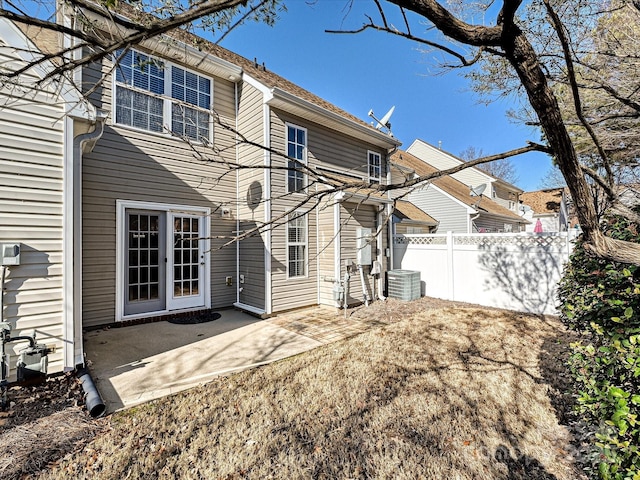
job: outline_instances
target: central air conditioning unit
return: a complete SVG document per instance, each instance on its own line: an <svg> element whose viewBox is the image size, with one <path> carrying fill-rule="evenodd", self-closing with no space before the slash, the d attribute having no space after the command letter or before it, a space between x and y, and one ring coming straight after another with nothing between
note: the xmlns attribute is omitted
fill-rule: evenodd
<svg viewBox="0 0 640 480"><path fill-rule="evenodd" d="M421 287L420 272L418 271L406 270L390 270L387 274L388 297L406 301L414 300L420 298L421 294Z"/></svg>

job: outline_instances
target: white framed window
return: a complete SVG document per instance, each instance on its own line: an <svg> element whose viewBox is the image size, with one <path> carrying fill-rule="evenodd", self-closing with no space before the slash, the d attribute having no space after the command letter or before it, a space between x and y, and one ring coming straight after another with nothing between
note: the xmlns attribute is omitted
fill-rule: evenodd
<svg viewBox="0 0 640 480"><path fill-rule="evenodd" d="M368 168L369 182L374 183L380 183L381 173L381 155L376 152L368 151Z"/></svg>
<svg viewBox="0 0 640 480"><path fill-rule="evenodd" d="M115 57L119 64L115 67L114 104L114 113L115 123L153 132L162 133L166 127L174 134L196 142L212 141L211 115L213 83L212 79L202 76L178 66L131 49L117 51Z"/></svg>
<svg viewBox="0 0 640 480"><path fill-rule="evenodd" d="M287 162L287 193L303 191L306 186L306 175L300 167L307 164L307 129L291 124L286 124L287 144L287 156L289 157Z"/></svg>
<svg viewBox="0 0 640 480"><path fill-rule="evenodd" d="M289 214L287 226L287 274L288 278L305 277L307 274L307 257L308 237L307 216L303 213L298 212Z"/></svg>

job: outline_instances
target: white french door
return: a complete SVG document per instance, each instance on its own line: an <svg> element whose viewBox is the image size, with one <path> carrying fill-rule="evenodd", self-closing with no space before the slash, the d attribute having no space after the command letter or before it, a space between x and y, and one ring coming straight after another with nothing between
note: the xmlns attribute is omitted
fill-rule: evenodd
<svg viewBox="0 0 640 480"><path fill-rule="evenodd" d="M169 277L167 292L168 308L170 310L194 307L204 305L205 255L203 247L203 220L201 216L173 213L169 213L168 224L172 227L169 236L172 246L168 249Z"/></svg>
<svg viewBox="0 0 640 480"><path fill-rule="evenodd" d="M191 308L210 307L210 283L208 273L209 269L208 210L183 207L177 210L176 206L118 201L119 234L118 251L118 295L119 299L116 320Z"/></svg>

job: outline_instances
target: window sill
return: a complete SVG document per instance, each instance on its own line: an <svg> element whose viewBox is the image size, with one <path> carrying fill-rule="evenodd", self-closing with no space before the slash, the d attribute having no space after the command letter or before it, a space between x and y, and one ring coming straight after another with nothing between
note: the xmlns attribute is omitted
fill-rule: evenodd
<svg viewBox="0 0 640 480"><path fill-rule="evenodd" d="M177 142L184 144L189 144L197 146L206 146L206 144L202 142L192 140L188 142L184 139L180 137L172 135L168 133L162 132L157 132L136 127L124 124L119 124L114 122L110 125L115 129L121 129L131 131L133 132L146 134L154 137L161 138L165 140L169 140ZM209 140L208 143L213 144L213 142Z"/></svg>

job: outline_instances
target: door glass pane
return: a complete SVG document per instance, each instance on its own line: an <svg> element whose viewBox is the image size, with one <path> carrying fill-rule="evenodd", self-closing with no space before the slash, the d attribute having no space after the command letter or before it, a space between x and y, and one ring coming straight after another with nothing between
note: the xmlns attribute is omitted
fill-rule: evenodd
<svg viewBox="0 0 640 480"><path fill-rule="evenodd" d="M160 257L158 249L158 234L159 216L155 214L133 214L129 215L129 238L127 254L128 258L127 262L129 266L128 273L128 291L129 302L134 302L154 300L159 298L158 277L159 261Z"/></svg>
<svg viewBox="0 0 640 480"><path fill-rule="evenodd" d="M187 296L198 295L199 267L200 262L199 253L199 223L197 218L187 217L175 217L174 222L174 250L173 254L174 264L174 297L183 297Z"/></svg>

